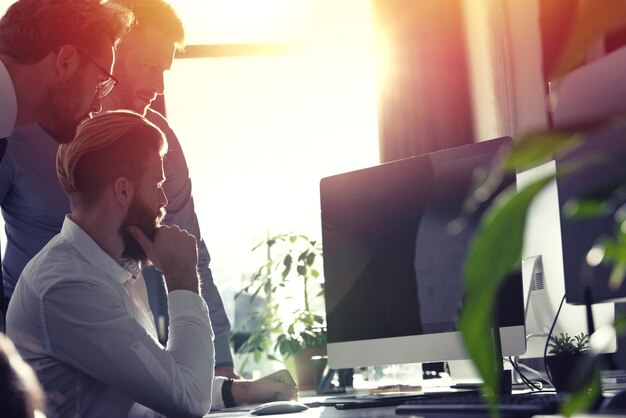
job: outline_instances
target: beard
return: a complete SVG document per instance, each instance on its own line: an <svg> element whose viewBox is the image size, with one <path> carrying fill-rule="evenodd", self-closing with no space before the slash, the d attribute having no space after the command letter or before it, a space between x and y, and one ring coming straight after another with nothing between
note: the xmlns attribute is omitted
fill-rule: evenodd
<svg viewBox="0 0 626 418"><path fill-rule="evenodd" d="M84 113L77 116L77 107L82 105L84 101L84 97L79 88L81 79L78 74L66 82L58 85L51 86L48 90L47 96L37 109L37 113L42 116L39 122L40 126L59 144L69 143L74 139L77 128L81 121L89 117L89 109L86 109Z"/></svg>
<svg viewBox="0 0 626 418"><path fill-rule="evenodd" d="M124 242L124 250L122 254L123 257L139 262L145 265L150 265L150 262L145 252L138 242L126 229L130 226L137 226L146 236L150 241L154 240L161 221L165 215L165 209L152 210L136 195L128 210L126 218L119 229Z"/></svg>
<svg viewBox="0 0 626 418"><path fill-rule="evenodd" d="M152 98L154 94L151 90L145 91L138 91L133 88L134 84L122 74L118 74L119 83L115 87L110 96L110 100L115 109L128 109L145 117L147 108L150 106L151 102L146 98Z"/></svg>

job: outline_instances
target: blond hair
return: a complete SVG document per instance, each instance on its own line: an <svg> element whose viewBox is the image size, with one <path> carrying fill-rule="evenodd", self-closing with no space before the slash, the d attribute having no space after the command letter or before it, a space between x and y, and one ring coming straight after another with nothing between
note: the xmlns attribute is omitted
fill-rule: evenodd
<svg viewBox="0 0 626 418"><path fill-rule="evenodd" d="M162 131L142 116L134 112L125 110L115 110L101 113L79 125L75 138L72 142L60 146L57 153L56 166L58 177L65 192L70 196L72 203L93 204L100 196L106 184L121 176L126 177L133 181L138 181L145 171L149 154L157 152L162 158L167 151L167 141Z"/></svg>
<svg viewBox="0 0 626 418"><path fill-rule="evenodd" d="M132 30L141 30L142 28L151 27L157 29L163 33L176 47L180 51L184 50L185 40L185 34L182 21L172 6L167 2L163 0L109 0L112 2L120 5L132 11L136 18L136 24Z"/></svg>

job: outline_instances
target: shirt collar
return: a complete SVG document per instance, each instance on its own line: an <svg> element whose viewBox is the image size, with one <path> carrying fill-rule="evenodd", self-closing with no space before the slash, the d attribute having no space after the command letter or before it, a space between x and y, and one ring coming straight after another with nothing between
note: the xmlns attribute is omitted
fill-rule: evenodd
<svg viewBox="0 0 626 418"><path fill-rule="evenodd" d="M0 113L0 138L4 138L10 136L14 128L17 116L17 100L14 86L9 73L2 61L0 59L0 109L3 109Z"/></svg>
<svg viewBox="0 0 626 418"><path fill-rule="evenodd" d="M127 258L123 257L117 260L118 265L122 267L122 268L130 273L133 280L137 278L141 272L141 267L140 263L134 260Z"/></svg>
<svg viewBox="0 0 626 418"><path fill-rule="evenodd" d="M61 232L61 236L69 242L89 263L114 279L119 283L123 284L129 280L137 277L139 271L138 264L127 259L123 259L118 262L100 248L98 244L83 230L66 215ZM132 267L130 263L135 263Z"/></svg>

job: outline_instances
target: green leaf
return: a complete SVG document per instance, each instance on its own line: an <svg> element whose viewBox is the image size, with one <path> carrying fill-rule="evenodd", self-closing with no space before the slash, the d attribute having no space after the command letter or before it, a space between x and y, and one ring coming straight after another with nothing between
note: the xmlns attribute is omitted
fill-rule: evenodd
<svg viewBox="0 0 626 418"><path fill-rule="evenodd" d="M291 270L293 264L293 260L291 254L287 254L282 261L282 265L284 266L283 270L281 273L281 277L283 281L287 278Z"/></svg>
<svg viewBox="0 0 626 418"><path fill-rule="evenodd" d="M560 132L548 131L528 134L515 141L512 152L505 161L505 169L511 171L528 169L553 159L556 153L561 153L574 148L581 143L581 138L571 132Z"/></svg>
<svg viewBox="0 0 626 418"><path fill-rule="evenodd" d="M573 219L581 219L601 216L607 214L611 209L605 200L591 199L573 199L566 201L563 207L563 214L567 217Z"/></svg>
<svg viewBox="0 0 626 418"><path fill-rule="evenodd" d="M612 290L616 290L620 287L624 280L626 276L626 261L618 261L613 263L613 265L609 280L609 288Z"/></svg>
<svg viewBox="0 0 626 418"><path fill-rule="evenodd" d="M623 335L626 330L626 314L622 313L618 315L617 314L614 320L614 327L617 334L618 335Z"/></svg>
<svg viewBox="0 0 626 418"><path fill-rule="evenodd" d="M275 356L271 354L267 354L268 359L274 361L280 362L282 361Z"/></svg>
<svg viewBox="0 0 626 418"><path fill-rule="evenodd" d="M520 261L526 213L532 200L553 177L549 176L529 185L519 192L509 189L498 196L482 219L478 232L471 244L465 268L465 291L464 304L458 323L467 349L484 382L484 393L496 395L487 397L492 413L497 415L495 408L500 379L495 370L495 353L492 343L493 315L497 292L503 280L511 270Z"/></svg>

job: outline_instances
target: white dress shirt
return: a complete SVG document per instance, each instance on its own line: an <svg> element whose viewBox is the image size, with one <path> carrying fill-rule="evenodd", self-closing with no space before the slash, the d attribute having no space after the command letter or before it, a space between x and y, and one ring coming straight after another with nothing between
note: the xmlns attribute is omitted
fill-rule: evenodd
<svg viewBox="0 0 626 418"><path fill-rule="evenodd" d="M198 294L183 290L173 291L168 296L170 321L169 340L165 348L158 342L142 276L125 269L107 254L76 224L66 216L62 229L24 269L10 304L7 319L7 332L24 358L36 371L47 394L51 417L111 417L201 416L210 410L222 408L221 389L224 378L214 378L214 361L213 334L206 304Z"/></svg>
<svg viewBox="0 0 626 418"><path fill-rule="evenodd" d="M17 113L17 102L15 90L11 78L7 69L0 59L0 138L6 138L12 133L16 121Z"/></svg>

